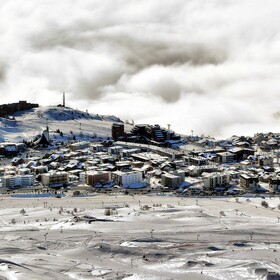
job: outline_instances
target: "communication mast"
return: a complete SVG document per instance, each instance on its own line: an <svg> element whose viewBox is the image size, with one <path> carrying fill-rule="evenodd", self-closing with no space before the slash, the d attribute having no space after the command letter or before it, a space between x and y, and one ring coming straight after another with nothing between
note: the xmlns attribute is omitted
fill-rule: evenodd
<svg viewBox="0 0 280 280"><path fill-rule="evenodd" d="M61 106L65 107L65 92L63 92L63 105Z"/></svg>

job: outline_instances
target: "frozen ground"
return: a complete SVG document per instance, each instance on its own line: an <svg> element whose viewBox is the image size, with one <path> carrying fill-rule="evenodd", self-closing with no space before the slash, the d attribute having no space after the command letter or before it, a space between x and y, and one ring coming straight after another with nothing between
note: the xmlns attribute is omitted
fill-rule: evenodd
<svg viewBox="0 0 280 280"><path fill-rule="evenodd" d="M280 211L278 210L279 198L265 199L270 207L266 208L261 206L262 198L241 198L237 201L232 198L217 199L219 198L203 199L156 196L121 196L100 195L92 197L36 198L28 199L1 197L0 210L0 279L78 279L123 279L127 280L150 279L265 279L268 272L280 272L279 262L280 258L279 224ZM105 216L105 209L111 207L111 216Z"/></svg>

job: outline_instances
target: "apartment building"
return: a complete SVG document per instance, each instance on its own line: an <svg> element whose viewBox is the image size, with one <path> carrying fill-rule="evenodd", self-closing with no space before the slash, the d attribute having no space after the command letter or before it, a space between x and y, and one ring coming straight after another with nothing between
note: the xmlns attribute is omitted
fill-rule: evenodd
<svg viewBox="0 0 280 280"><path fill-rule="evenodd" d="M208 190L211 190L218 187L226 187L230 181L230 177L229 174L223 173L209 173L211 174L207 174L203 179L204 184L204 188Z"/></svg>
<svg viewBox="0 0 280 280"><path fill-rule="evenodd" d="M188 169L190 175L193 176L200 176L202 173L207 172L216 172L218 171L220 167L217 165L206 165L202 166L190 166Z"/></svg>
<svg viewBox="0 0 280 280"><path fill-rule="evenodd" d="M85 174L85 178L86 182L87 185L94 186L97 182L104 181L110 181L111 179L111 174L110 172L102 171L93 171Z"/></svg>
<svg viewBox="0 0 280 280"><path fill-rule="evenodd" d="M34 183L34 176L32 175L17 175L15 176L9 175L5 176L4 176L0 179L2 179L2 187L5 188L10 189L15 188L28 187L33 185Z"/></svg>
<svg viewBox="0 0 280 280"><path fill-rule="evenodd" d="M178 171L180 170L170 173L165 173L161 175L161 184L162 186L174 189L177 188L184 182L185 178L185 172L183 171Z"/></svg>
<svg viewBox="0 0 280 280"><path fill-rule="evenodd" d="M125 187L130 186L130 185L135 183L139 183L143 181L142 172L134 171L129 172L115 171L116 172L112 172L112 180L114 180L117 184L122 186Z"/></svg>
<svg viewBox="0 0 280 280"><path fill-rule="evenodd" d="M46 186L59 187L63 186L69 182L69 175L68 173L63 171L64 172L58 172L46 173L41 175L42 184Z"/></svg>

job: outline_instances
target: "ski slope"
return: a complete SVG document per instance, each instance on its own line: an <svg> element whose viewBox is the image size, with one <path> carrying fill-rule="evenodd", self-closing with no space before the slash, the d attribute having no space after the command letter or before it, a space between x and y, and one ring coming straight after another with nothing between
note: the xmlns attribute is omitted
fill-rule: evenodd
<svg viewBox="0 0 280 280"><path fill-rule="evenodd" d="M76 139L81 138L81 139L90 138L95 136L102 137L111 137L111 129L112 123L118 122L122 122L120 119L114 116L104 116L85 112L66 107L46 106L48 107L41 107L30 110L18 112L7 118L0 118L0 142L21 142L24 140L32 140L44 130L48 125L51 137L60 140L72 139L75 134ZM56 133L59 129L63 133L63 137Z"/></svg>

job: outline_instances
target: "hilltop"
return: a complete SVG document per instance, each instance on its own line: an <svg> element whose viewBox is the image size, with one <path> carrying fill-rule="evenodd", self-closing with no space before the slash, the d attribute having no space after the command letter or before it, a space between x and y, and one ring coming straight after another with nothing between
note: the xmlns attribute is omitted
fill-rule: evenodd
<svg viewBox="0 0 280 280"><path fill-rule="evenodd" d="M89 138L94 136L107 137L111 137L111 129L112 123L118 122L122 122L120 119L114 116L107 116L89 113L67 107L55 106L45 106L17 112L4 118L0 118L0 142L8 141L15 142L20 142L23 140L31 140L43 131L48 126L51 133L61 132L61 135L69 137L72 135L76 135Z"/></svg>

